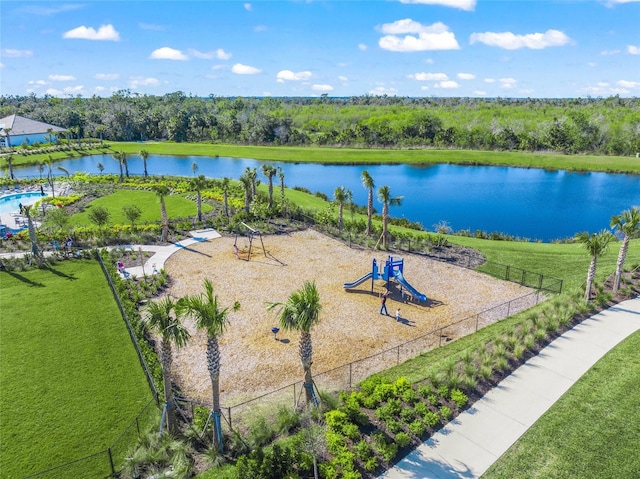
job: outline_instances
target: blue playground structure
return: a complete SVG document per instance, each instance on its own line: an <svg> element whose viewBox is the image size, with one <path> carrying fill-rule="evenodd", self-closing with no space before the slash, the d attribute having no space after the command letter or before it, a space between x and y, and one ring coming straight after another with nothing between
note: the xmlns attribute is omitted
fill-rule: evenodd
<svg viewBox="0 0 640 479"><path fill-rule="evenodd" d="M404 278L403 274L404 260L400 259L394 260L392 256L389 256L383 267L379 269L375 258L373 259L371 272L352 282L343 284L344 289L351 289L370 279L371 279L371 292L373 292L375 280L382 280L387 281L387 285L393 279L412 296L422 302L426 302L428 297L424 294L419 292Z"/></svg>

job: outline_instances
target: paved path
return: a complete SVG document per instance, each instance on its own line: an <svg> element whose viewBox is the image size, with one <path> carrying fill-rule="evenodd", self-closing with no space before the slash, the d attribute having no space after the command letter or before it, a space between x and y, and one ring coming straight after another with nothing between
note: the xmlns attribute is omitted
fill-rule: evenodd
<svg viewBox="0 0 640 479"><path fill-rule="evenodd" d="M640 328L640 297L621 303L591 317L556 339L536 356L528 361L472 406L407 456L381 477L388 479L403 479L478 478L585 373L601 358L621 341Z"/></svg>

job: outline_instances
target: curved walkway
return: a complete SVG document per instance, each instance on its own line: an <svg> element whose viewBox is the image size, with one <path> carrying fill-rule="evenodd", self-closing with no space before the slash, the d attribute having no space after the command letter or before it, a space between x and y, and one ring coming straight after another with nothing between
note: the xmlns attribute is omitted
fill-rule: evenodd
<svg viewBox="0 0 640 479"><path fill-rule="evenodd" d="M553 341L536 356L525 363L477 402L399 462L381 477L388 479L427 479L478 478L585 373L610 350L627 337L640 329L640 296L618 304L589 318Z"/></svg>

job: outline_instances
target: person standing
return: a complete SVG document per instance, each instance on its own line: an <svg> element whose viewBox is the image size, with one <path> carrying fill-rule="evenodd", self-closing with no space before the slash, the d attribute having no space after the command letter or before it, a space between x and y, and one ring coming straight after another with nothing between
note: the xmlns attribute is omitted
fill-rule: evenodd
<svg viewBox="0 0 640 479"><path fill-rule="evenodd" d="M400 321L401 317L401 312L399 307L396 311L395 317L396 315L396 321Z"/></svg>
<svg viewBox="0 0 640 479"><path fill-rule="evenodd" d="M383 310L388 317L389 315L386 304L387 298L390 293L387 289L382 295L381 297L381 301L380 314L383 314Z"/></svg>

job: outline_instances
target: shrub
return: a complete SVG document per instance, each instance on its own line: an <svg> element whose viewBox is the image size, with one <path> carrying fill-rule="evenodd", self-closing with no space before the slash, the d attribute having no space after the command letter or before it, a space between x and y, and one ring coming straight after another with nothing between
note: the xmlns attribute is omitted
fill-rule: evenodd
<svg viewBox="0 0 640 479"><path fill-rule="evenodd" d="M400 397L408 390L413 388L411 384L406 377L400 377L393 383L393 389L396 396Z"/></svg>
<svg viewBox="0 0 640 479"><path fill-rule="evenodd" d="M406 407L401 410L400 414L400 418L406 423L408 423L412 421L415 417L414 411L411 407Z"/></svg>
<svg viewBox="0 0 640 479"><path fill-rule="evenodd" d="M395 393L394 386L393 384L386 383L382 383L376 386L374 394L378 398L380 402L386 401L394 397Z"/></svg>
<svg viewBox="0 0 640 479"><path fill-rule="evenodd" d="M418 395L416 391L412 388L409 388L402 393L402 398L404 402L411 404L415 403L418 399Z"/></svg>
<svg viewBox="0 0 640 479"><path fill-rule="evenodd" d="M440 397L444 397L444 398L448 397L449 393L449 388L445 385L443 385L437 388L437 393Z"/></svg>
<svg viewBox="0 0 640 479"><path fill-rule="evenodd" d="M441 406L439 409L440 414L442 417L444 421L448 421L450 418L452 414L452 413L451 409L447 406Z"/></svg>
<svg viewBox="0 0 640 479"><path fill-rule="evenodd" d="M349 420L355 423L362 425L367 425L369 421L368 417L361 409L360 403L361 395L355 392L353 392L344 399L344 403L341 409L347 416Z"/></svg>
<svg viewBox="0 0 640 479"><path fill-rule="evenodd" d="M461 408L467 403L468 399L466 395L461 391L457 389L453 389L450 394L450 399L456 404L458 408Z"/></svg>
<svg viewBox="0 0 640 479"><path fill-rule="evenodd" d="M407 433L403 432L399 432L395 437L395 441L399 448L401 448L405 447L411 443L411 438Z"/></svg>
<svg viewBox="0 0 640 479"><path fill-rule="evenodd" d="M428 384L425 384L418 387L418 393L424 398L428 398L428 397L433 391L432 387Z"/></svg>
<svg viewBox="0 0 640 479"><path fill-rule="evenodd" d="M426 427L422 420L415 420L408 425L409 430L416 436L420 436L425 433Z"/></svg>
<svg viewBox="0 0 640 479"><path fill-rule="evenodd" d="M250 425L249 430L249 440L251 444L255 447L263 446L271 441L275 435L275 432L271 426L269 425L264 417L259 417Z"/></svg>
<svg viewBox="0 0 640 479"><path fill-rule="evenodd" d="M438 399L436 395L432 393L432 394L429 395L427 399L428 399L429 403L430 403L435 406L436 405L438 404Z"/></svg>
<svg viewBox="0 0 640 479"><path fill-rule="evenodd" d="M280 404L278 408L276 414L276 429L279 434L285 434L294 429L300 425L300 414L290 407L285 405Z"/></svg>
<svg viewBox="0 0 640 479"><path fill-rule="evenodd" d="M385 421L385 424L388 430L393 433L396 433L402 430L402 424L398 421L394 419L389 419Z"/></svg>
<svg viewBox="0 0 640 479"><path fill-rule="evenodd" d="M376 451L384 458L385 462L391 462L397 453L398 448L397 444L391 441L388 436L380 432L372 434L372 437Z"/></svg>
<svg viewBox="0 0 640 479"><path fill-rule="evenodd" d="M376 456L372 456L365 461L363 466L366 471L371 472L375 471L378 467L379 466L378 459Z"/></svg>
<svg viewBox="0 0 640 479"><path fill-rule="evenodd" d="M352 423L348 423L343 425L342 429L342 433L347 437L353 441L360 439L360 433L359 429L357 425Z"/></svg>
<svg viewBox="0 0 640 479"><path fill-rule="evenodd" d="M325 421L328 428L332 431L337 432L341 432L344 426L344 425L348 423L348 417L346 413L340 410L333 410L325 413Z"/></svg>
<svg viewBox="0 0 640 479"><path fill-rule="evenodd" d="M440 416L433 412L429 411L424 415L423 419L425 425L432 428L436 426L440 421Z"/></svg>
<svg viewBox="0 0 640 479"><path fill-rule="evenodd" d="M346 439L341 433L330 430L327 430L325 436L326 437L327 449L331 454L336 455L342 451L346 450Z"/></svg>
<svg viewBox="0 0 640 479"><path fill-rule="evenodd" d="M428 412L428 408L426 404L422 402L418 402L420 403L415 404L414 409L415 413L419 415L420 416L422 416Z"/></svg>

